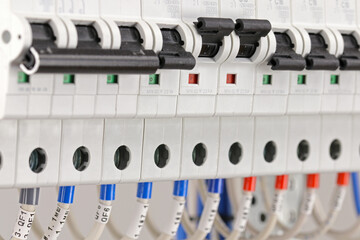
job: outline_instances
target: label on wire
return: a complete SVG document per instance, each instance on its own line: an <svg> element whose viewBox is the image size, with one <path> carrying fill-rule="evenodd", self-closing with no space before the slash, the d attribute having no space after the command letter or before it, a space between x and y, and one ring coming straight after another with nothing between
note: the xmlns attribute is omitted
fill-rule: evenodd
<svg viewBox="0 0 360 240"><path fill-rule="evenodd" d="M111 212L112 206L108 206L100 203L98 205L97 211L95 217L95 221L100 223L102 224L106 224L109 220Z"/></svg>
<svg viewBox="0 0 360 240"><path fill-rule="evenodd" d="M276 214L280 214L282 210L283 200L283 192L281 191L276 191L274 195L274 197L272 205L272 212Z"/></svg>
<svg viewBox="0 0 360 240"><path fill-rule="evenodd" d="M59 206L58 205L53 216L51 220L51 222L46 231L44 236L43 236L42 240L54 240L58 239L59 236L64 225L69 214L69 210L67 209L62 208Z"/></svg>
<svg viewBox="0 0 360 240"><path fill-rule="evenodd" d="M185 205L185 201L174 198L173 198L171 202L170 215L171 213L170 219L169 217L170 220L164 228L164 233L165 233L171 236L175 236L177 232L181 220Z"/></svg>
<svg viewBox="0 0 360 240"><path fill-rule="evenodd" d="M205 233L210 233L211 230L213 225L218 208L219 202L220 202L219 198L212 196L207 196L206 202L205 202L202 215L197 229Z"/></svg>
<svg viewBox="0 0 360 240"><path fill-rule="evenodd" d="M310 215L312 213L314 206L316 198L316 195L312 193L307 192L306 195L305 203L304 203L302 211L305 215Z"/></svg>
<svg viewBox="0 0 360 240"><path fill-rule="evenodd" d="M250 211L253 197L252 195L245 194L243 198L240 206L241 206L237 214L235 223L234 224L234 229L241 233L244 232L247 224Z"/></svg>
<svg viewBox="0 0 360 240"><path fill-rule="evenodd" d="M337 194L335 200L334 207L334 211L340 211L342 207L345 197L346 193L346 188L344 187L340 187L339 191L337 191Z"/></svg>
<svg viewBox="0 0 360 240"><path fill-rule="evenodd" d="M134 239L138 239L139 236L144 224L148 210L149 206L149 204L140 202L141 201L137 201L136 203L136 207L135 211L132 216L133 216L133 219L131 221L126 233L126 236L131 238Z"/></svg>
<svg viewBox="0 0 360 240"><path fill-rule="evenodd" d="M31 212L21 209L20 208L18 215L18 217L16 221L16 226L15 224L12 236L16 238L21 240L25 240L28 238L31 227L34 219L35 213L36 212Z"/></svg>

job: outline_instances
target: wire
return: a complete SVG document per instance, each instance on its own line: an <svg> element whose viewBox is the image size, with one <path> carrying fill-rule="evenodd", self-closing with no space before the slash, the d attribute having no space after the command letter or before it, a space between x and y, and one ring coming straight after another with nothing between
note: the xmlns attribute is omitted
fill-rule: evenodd
<svg viewBox="0 0 360 240"><path fill-rule="evenodd" d="M334 238L339 239L345 239L350 238L356 234L360 231L360 216L358 215L358 218L353 225L349 228L345 230L336 230L330 229L328 233ZM358 173L352 173L351 175L352 185L353 195L356 211L357 209L357 215L358 213L359 197ZM326 216L325 215L323 207L320 201L318 199L315 204L315 210L313 215L317 224L320 225L324 220Z"/></svg>
<svg viewBox="0 0 360 240"><path fill-rule="evenodd" d="M98 240L101 236L105 228L105 226L109 219L111 212L111 208L112 203L115 199L115 195L116 185L114 184L109 184L105 185L101 185L100 192L99 202L95 216L95 222L94 226L86 237L81 233L77 224L75 220L70 213L68 214L67 221L70 223L68 224L70 232L72 235L73 239L80 240Z"/></svg>
<svg viewBox="0 0 360 240"><path fill-rule="evenodd" d="M302 227L308 219L308 218L311 214L313 210L316 198L316 191L319 187L319 174L311 174L307 175L307 189L304 195L303 201L302 202L301 213L297 221L292 228L286 231L280 236L276 236L270 237L270 240L282 240L291 239L298 234Z"/></svg>
<svg viewBox="0 0 360 240"><path fill-rule="evenodd" d="M218 212L216 212L216 214L214 224L215 228L221 236L227 237L229 236L231 231L230 230L226 224L222 219ZM207 187L205 181L201 180L198 181L200 196L200 197L203 203L204 202L206 201L207 191Z"/></svg>
<svg viewBox="0 0 360 240"><path fill-rule="evenodd" d="M357 215L360 216L360 200L359 183L359 176L357 172L353 172L352 174L351 172L352 187L354 202L356 210Z"/></svg>
<svg viewBox="0 0 360 240"><path fill-rule="evenodd" d="M155 226L154 222L155 222L152 216L149 212L145 221L145 225L150 234L153 238L155 238L161 234L161 231Z"/></svg>
<svg viewBox="0 0 360 240"><path fill-rule="evenodd" d="M267 224L263 230L252 238L250 239L254 240L266 240L270 236L278 221L278 216L282 210L282 206L284 197L284 195L288 187L288 175L281 175L276 177L275 188L275 192L273 198L273 202L271 208L270 217Z"/></svg>
<svg viewBox="0 0 360 240"><path fill-rule="evenodd" d="M31 229L35 214L36 206L38 205L39 199L40 189L38 188L24 188L20 190L19 204L20 203L21 204L18 215L18 217L14 226L14 229L12 235L11 240L20 240L27 239L29 235Z"/></svg>
<svg viewBox="0 0 360 240"><path fill-rule="evenodd" d="M32 226L32 232L35 236L38 239L42 239L42 238L44 234L44 232L41 226L41 224L39 220L39 218L35 218Z"/></svg>
<svg viewBox="0 0 360 240"><path fill-rule="evenodd" d="M94 226L88 235L85 239L86 240L99 240L103 232L111 214L111 210L112 208L111 206L113 201L115 200L116 186L115 184L108 184L106 185L101 185L100 196L99 204L97 210L95 218L95 222Z"/></svg>
<svg viewBox="0 0 360 240"><path fill-rule="evenodd" d="M184 210L185 204L185 200L187 196L188 188L188 180L183 180L179 181L175 181L174 183L173 198L171 205L172 203L172 208L170 212L170 218L168 222L168 225L164 227L163 231L157 239L158 240L170 240L174 238L178 229L180 222L179 218L180 216L180 220Z"/></svg>
<svg viewBox="0 0 360 240"><path fill-rule="evenodd" d="M335 194L333 195L332 204L332 208L329 212L325 220L321 223L320 227L316 230L311 232L300 234L298 236L299 238L304 239L317 239L324 235L330 230L338 216L339 213L341 209L345 198L346 192L346 188L349 183L349 173L339 173L337 177L337 186Z"/></svg>
<svg viewBox="0 0 360 240"><path fill-rule="evenodd" d="M244 179L244 182L242 200L240 206L237 211L237 214L234 223L233 230L230 235L225 239L227 240L237 240L240 236L245 230L247 224L251 206L253 197L253 192L255 191L256 183L256 177L249 177Z"/></svg>
<svg viewBox="0 0 360 240"><path fill-rule="evenodd" d="M121 239L122 240L134 240L138 239L139 236L143 227L147 214L149 206L149 200L151 199L152 195L152 182L144 182L142 183L138 183L137 193L137 197L135 213L133 214L131 219L129 220L129 224L127 229L124 235Z"/></svg>
<svg viewBox="0 0 360 240"><path fill-rule="evenodd" d="M57 207L45 233L43 233L42 240L53 240L57 239L60 234L68 216L69 215L70 207L73 202L75 187L76 186L64 186L59 188L58 198L58 202Z"/></svg>
<svg viewBox="0 0 360 240"><path fill-rule="evenodd" d="M194 234L187 239L190 240L203 240L211 231L213 224L215 220L215 215L213 214L217 212L220 200L220 194L222 190L223 183L223 179L211 179L213 180L209 180L207 197L204 206L200 219L198 226Z"/></svg>

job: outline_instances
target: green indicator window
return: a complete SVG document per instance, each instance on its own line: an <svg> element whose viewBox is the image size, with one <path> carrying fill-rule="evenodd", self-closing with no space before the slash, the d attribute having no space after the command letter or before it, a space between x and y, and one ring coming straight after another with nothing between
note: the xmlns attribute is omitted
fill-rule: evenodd
<svg viewBox="0 0 360 240"><path fill-rule="evenodd" d="M110 84L117 84L118 82L118 75L107 75L107 83Z"/></svg>
<svg viewBox="0 0 360 240"><path fill-rule="evenodd" d="M272 75L263 75L263 85L271 85L272 83Z"/></svg>
<svg viewBox="0 0 360 240"><path fill-rule="evenodd" d="M297 84L300 85L305 85L306 83L306 75L298 75Z"/></svg>
<svg viewBox="0 0 360 240"><path fill-rule="evenodd" d="M159 85L159 78L160 78L159 74L153 74L149 75L149 84L152 85Z"/></svg>
<svg viewBox="0 0 360 240"><path fill-rule="evenodd" d="M333 85L335 85L339 84L339 75L331 75L330 79L330 83Z"/></svg>
<svg viewBox="0 0 360 240"><path fill-rule="evenodd" d="M75 76L72 74L65 74L63 78L63 83L66 84L74 84L75 82Z"/></svg>
<svg viewBox="0 0 360 240"><path fill-rule="evenodd" d="M30 78L29 75L28 75L23 72L19 72L18 75L18 83L28 83L30 82Z"/></svg>

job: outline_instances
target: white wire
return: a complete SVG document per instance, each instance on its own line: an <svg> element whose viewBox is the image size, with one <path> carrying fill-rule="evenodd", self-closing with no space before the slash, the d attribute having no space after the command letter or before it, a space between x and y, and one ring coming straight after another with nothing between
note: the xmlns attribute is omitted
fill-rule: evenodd
<svg viewBox="0 0 360 240"><path fill-rule="evenodd" d="M68 224L67 225L69 228L70 233L72 236L73 240L83 240L85 236L83 235L79 229L79 227L73 215L71 210L70 212L67 219Z"/></svg>
<svg viewBox="0 0 360 240"><path fill-rule="evenodd" d="M109 221L106 225L107 229L112 237L116 239L120 239L124 236L123 235L122 233L118 231L118 228L112 219L112 217L110 217Z"/></svg>
<svg viewBox="0 0 360 240"><path fill-rule="evenodd" d="M138 221L138 216L134 216L134 218L129 220L134 222L130 222L130 225L134 225L133 226L138 224L137 219ZM142 203L143 204L147 204L149 203L149 199L144 199L138 198L137 201ZM123 240L135 240L135 239L125 235L120 239ZM145 215L145 219L146 221L146 217ZM136 220L135 222L133 221ZM141 229L140 230L141 232Z"/></svg>
<svg viewBox="0 0 360 240"><path fill-rule="evenodd" d="M237 240L241 235L245 229L237 229L240 227L236 226L238 222L243 222L242 225L243 223L245 228L246 227L248 219L251 202L253 197L253 193L251 192L245 191L242 196L242 200L240 206L237 211L236 217L234 223L233 230L230 235L225 239L228 240ZM244 218L245 216L245 220Z"/></svg>
<svg viewBox="0 0 360 240"><path fill-rule="evenodd" d="M106 224L98 222L95 222L95 223L92 229L89 234L85 239L86 240L96 240L100 239L100 238L103 233L103 232L105 229ZM110 206L112 205L112 201L106 201L100 200L100 204L102 204L106 206Z"/></svg>
<svg viewBox="0 0 360 240"><path fill-rule="evenodd" d="M297 221L292 228L284 232L282 235L278 236L273 236L268 239L272 240L284 240L291 239L298 234L302 227L308 219L309 215L309 214L304 211L302 211ZM315 198L316 198L316 193L315 189L307 189L307 193L305 195L304 193L304 198L302 202L302 209L309 207L314 207L312 206L306 206L307 202L308 204L308 199ZM312 209L308 210L311 211L312 211Z"/></svg>
<svg viewBox="0 0 360 240"><path fill-rule="evenodd" d="M60 235L60 231L59 233L57 229L57 231L54 231L46 232L50 234L49 236L46 236L46 239L58 239L56 238ZM69 210L70 206L70 204L67 204L58 202L57 206L65 210ZM43 232L42 234L39 238L39 239L43 239L45 236ZM52 222L52 220L49 225L48 229L50 229ZM65 224L64 222L63 225ZM41 227L40 224L39 226Z"/></svg>
<svg viewBox="0 0 360 240"><path fill-rule="evenodd" d="M202 213L200 219L198 227L193 235L192 235L187 239L190 240L201 240L205 239L208 233L202 230L202 222L207 222L211 224L213 224L213 222L209 222L211 218L214 222L216 220L211 217L213 214L213 207L218 207L218 205L213 205L213 201L204 201L204 205ZM221 196L217 193L207 193L207 197L209 197L209 199L217 199L219 202L220 197Z"/></svg>
<svg viewBox="0 0 360 240"><path fill-rule="evenodd" d="M36 208L36 206L34 205L30 205L22 204L20 207L22 210L30 212L35 212ZM10 239L11 240L22 240L18 238L12 236Z"/></svg>
<svg viewBox="0 0 360 240"><path fill-rule="evenodd" d="M336 190L336 194L333 195L332 204L332 208L327 216L325 221L323 221L319 228L316 230L311 232L299 234L297 237L303 239L317 239L324 235L330 230L338 216L339 213L342 207L346 191L346 187L344 186L338 186Z"/></svg>
<svg viewBox="0 0 360 240"><path fill-rule="evenodd" d="M229 236L231 231L230 230L220 216L218 212L216 212L216 214L214 224L215 228L218 232L221 235L226 238L227 237ZM200 197L203 203L206 201L207 191L207 189L206 184L204 180L199 180L198 183Z"/></svg>
<svg viewBox="0 0 360 240"><path fill-rule="evenodd" d="M44 232L42 228L39 220L35 216L34 221L32 227L32 231L34 234L36 238L41 239L44 234Z"/></svg>
<svg viewBox="0 0 360 240"><path fill-rule="evenodd" d="M355 235L360 231L360 218L358 218L354 224L348 229L344 230L338 230L330 229L328 233L331 236L336 239L337 239L341 240L350 238ZM313 214L315 221L320 226L322 222L325 221L325 215L323 206L320 200L319 201L318 197L315 203L315 206ZM355 238L358 239L360 238Z"/></svg>
<svg viewBox="0 0 360 240"><path fill-rule="evenodd" d="M185 233L189 236L194 234L196 230L196 228L194 224L193 224L191 220L188 212L187 209L185 209L182 216L181 223L184 229Z"/></svg>
<svg viewBox="0 0 360 240"><path fill-rule="evenodd" d="M273 206L270 215L270 217L264 229L258 234L251 238L253 240L267 240L272 233L278 221L278 212L279 210L280 212L283 201L283 199L285 192L284 190L276 190L274 195Z"/></svg>
<svg viewBox="0 0 360 240"><path fill-rule="evenodd" d="M155 238L160 235L161 235L161 231L155 226L154 221L152 217L151 212L148 212L147 218L146 218L145 222L145 226L148 230L152 237Z"/></svg>
<svg viewBox="0 0 360 240"><path fill-rule="evenodd" d="M237 193L237 187L236 182L240 180L241 179L232 178L234 179L228 179L226 182L229 195L229 198L231 205L237 213L239 207L238 204L241 200L240 199L240 194ZM250 223L252 222L248 222L247 225L247 231L248 229L250 233L254 235L258 234L258 232L255 227ZM216 222L214 223L216 224ZM216 227L216 225L214 226Z"/></svg>
<svg viewBox="0 0 360 240"><path fill-rule="evenodd" d="M260 188L264 201L265 205L264 203L266 209L268 212L271 211L271 194L270 194L268 189L269 189L267 185L266 178L264 177L260 177ZM289 229L288 227L284 225L281 221L278 221L277 224L283 231L288 231Z"/></svg>
<svg viewBox="0 0 360 240"><path fill-rule="evenodd" d="M161 232L156 239L159 240L171 240L173 237L170 235L164 232ZM184 198L186 197L174 196L173 197L173 201L176 201L177 203L181 203L185 204L186 199ZM179 216L179 211L177 207L174 207L176 208L170 210L171 212L172 210L175 215L175 216ZM169 219L170 222L173 223L173 219ZM182 211L181 216L183 213ZM172 214L169 215L173 216Z"/></svg>

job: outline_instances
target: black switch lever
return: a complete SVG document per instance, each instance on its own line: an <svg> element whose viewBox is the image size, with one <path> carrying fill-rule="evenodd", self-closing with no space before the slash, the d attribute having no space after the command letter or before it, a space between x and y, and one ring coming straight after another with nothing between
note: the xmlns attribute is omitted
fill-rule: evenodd
<svg viewBox="0 0 360 240"><path fill-rule="evenodd" d="M161 31L163 39L163 47L159 54L160 64L160 69L179 69L190 70L194 68L196 64L196 61L194 57L191 53L186 51L182 46L184 43L181 38L180 34L174 29L163 28Z"/></svg>
<svg viewBox="0 0 360 240"><path fill-rule="evenodd" d="M254 54L256 52L256 48L259 46L259 42L262 37L266 37L272 28L271 24L268 20L248 19L236 19L235 32L240 38L240 46L239 51L236 58L251 58Z"/></svg>
<svg viewBox="0 0 360 240"><path fill-rule="evenodd" d="M202 38L202 48L199 57L204 57L211 58L216 56L219 50L222 45L222 41L225 36L229 36L234 29L235 25L232 19L222 18L208 18L200 17L197 22L194 23L198 32Z"/></svg>
<svg viewBox="0 0 360 240"><path fill-rule="evenodd" d="M76 49L71 49L57 48L55 42L56 38L51 28L48 24L32 24L33 36L33 47L28 51L23 60L22 64L30 73L38 65L37 72L48 73L79 73L110 74L154 74L159 67L159 59L155 52L151 50L146 50L141 46L142 41L139 33L136 28L128 27L120 27L120 31L122 35L122 44L120 49L102 49L100 45L101 40L97 33L96 29L90 25L80 25L76 26L78 37L78 45Z"/></svg>
<svg viewBox="0 0 360 240"><path fill-rule="evenodd" d="M339 66L339 61L335 56L331 54L327 51L327 47L328 47L324 39L320 34L315 34L311 33L309 34L311 41L311 49L310 53L306 56L306 62L307 64L306 69L311 70L336 70Z"/></svg>
<svg viewBox="0 0 360 240"><path fill-rule="evenodd" d="M282 70L299 71L304 70L306 66L306 62L304 58L299 54L298 54L293 50L294 46L289 36L285 33L275 33L276 41L277 45L276 50L274 54L268 64L272 66L271 69L274 70Z"/></svg>
<svg viewBox="0 0 360 240"><path fill-rule="evenodd" d="M360 56L359 47L360 47L357 41L353 35L349 34L342 34L344 42L344 50L343 55L339 58L340 62L340 70L360 70Z"/></svg>

